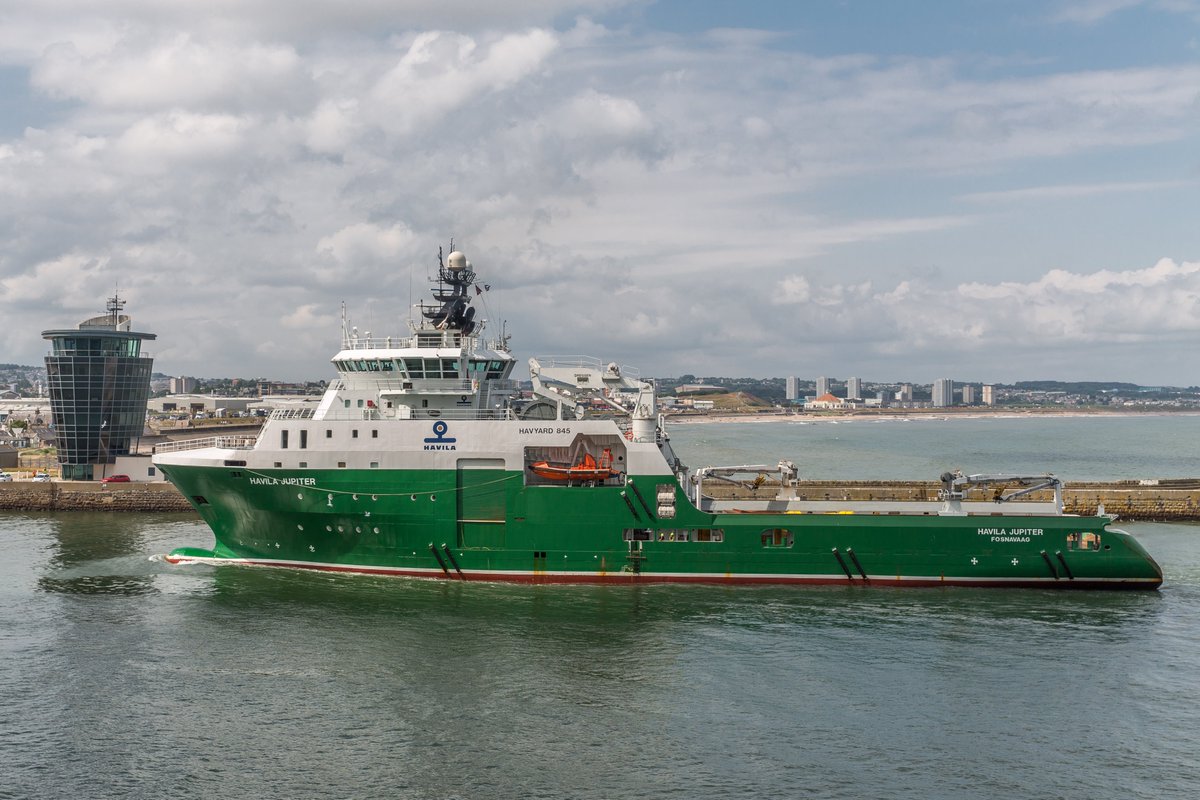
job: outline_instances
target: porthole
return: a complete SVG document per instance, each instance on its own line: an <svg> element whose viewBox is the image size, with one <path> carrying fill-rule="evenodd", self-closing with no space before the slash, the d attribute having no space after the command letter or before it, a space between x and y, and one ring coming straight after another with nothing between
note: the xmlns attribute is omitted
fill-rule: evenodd
<svg viewBox="0 0 1200 800"><path fill-rule="evenodd" d="M380 529L378 527L374 527L373 529L373 533L378 534L380 533Z"/></svg>
<svg viewBox="0 0 1200 800"><path fill-rule="evenodd" d="M431 503L436 501L436 495L432 495L431 493L430 498Z"/></svg>
<svg viewBox="0 0 1200 800"><path fill-rule="evenodd" d="M299 531L303 531L305 529L304 528L302 524L297 524L297 528Z"/></svg>
<svg viewBox="0 0 1200 800"><path fill-rule="evenodd" d="M332 528L330 525L326 525L325 528L327 532L332 532Z"/></svg>
<svg viewBox="0 0 1200 800"><path fill-rule="evenodd" d="M337 530L339 533L344 532L344 530L343 526L339 525L338 527L337 525Z"/></svg>

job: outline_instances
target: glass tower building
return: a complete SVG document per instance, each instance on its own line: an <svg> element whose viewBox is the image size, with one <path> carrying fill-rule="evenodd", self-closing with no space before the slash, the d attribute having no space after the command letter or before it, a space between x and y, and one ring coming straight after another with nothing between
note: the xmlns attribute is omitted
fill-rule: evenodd
<svg viewBox="0 0 1200 800"><path fill-rule="evenodd" d="M45 359L48 376L48 389L63 480L90 480L104 476L105 466L114 463L117 456L129 455L145 424L152 360L142 349L142 342L157 338L154 334L132 331L130 317L120 313L126 303L115 296L108 301L107 314L85 320L74 329L42 331L42 336L51 342L51 351Z"/></svg>

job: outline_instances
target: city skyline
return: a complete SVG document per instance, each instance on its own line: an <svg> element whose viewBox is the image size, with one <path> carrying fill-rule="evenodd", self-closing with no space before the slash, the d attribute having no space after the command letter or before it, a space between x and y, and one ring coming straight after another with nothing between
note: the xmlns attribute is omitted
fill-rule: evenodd
<svg viewBox="0 0 1200 800"><path fill-rule="evenodd" d="M1060 0L981 4L864 2L735 4L676 0L526 0L490 7L459 0L359 4L349 9L311 0L210 3L8 3L0 33L0 178L11 201L0 208L0 361L37 364L45 353L37 332L55 320L85 317L116 287L137 307L140 324L159 333L153 356L177 372L327 377L340 340L340 303L346 301L352 324L385 336L403 332L410 302L423 298L439 246L461 245L492 291L473 299L492 336L506 319L518 359L549 352L585 353L659 374L771 375L780 363L836 364L853 374L928 382L949 373L968 381L1112 379L1150 385L1200 383L1192 353L1200 342L1200 228L1192 219L1200 194L1200 1Z"/></svg>

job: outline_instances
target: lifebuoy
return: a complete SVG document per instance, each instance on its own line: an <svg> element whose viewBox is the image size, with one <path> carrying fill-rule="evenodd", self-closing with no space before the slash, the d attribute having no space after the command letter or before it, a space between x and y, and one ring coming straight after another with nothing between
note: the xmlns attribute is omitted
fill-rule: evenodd
<svg viewBox="0 0 1200 800"><path fill-rule="evenodd" d="M625 431L624 435L626 439L632 441L634 437L632 429Z"/></svg>

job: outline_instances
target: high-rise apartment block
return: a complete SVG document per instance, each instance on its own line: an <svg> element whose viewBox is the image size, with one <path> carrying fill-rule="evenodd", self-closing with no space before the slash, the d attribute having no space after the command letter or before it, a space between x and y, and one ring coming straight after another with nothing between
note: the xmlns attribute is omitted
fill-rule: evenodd
<svg viewBox="0 0 1200 800"><path fill-rule="evenodd" d="M817 378L815 396L820 397L829 393L832 383L832 379L823 376Z"/></svg>
<svg viewBox="0 0 1200 800"><path fill-rule="evenodd" d="M976 391L976 387L973 385L967 384L962 387L962 405L973 405L977 403Z"/></svg>
<svg viewBox="0 0 1200 800"><path fill-rule="evenodd" d="M790 401L798 400L800 396L799 393L799 378L795 376L788 376L786 379L786 399Z"/></svg>
<svg viewBox="0 0 1200 800"><path fill-rule="evenodd" d="M847 379L847 399L862 399L862 382L860 378L856 377L851 377Z"/></svg>
<svg viewBox="0 0 1200 800"><path fill-rule="evenodd" d="M946 407L954 405L954 384L952 379L943 378L935 380L932 387L932 405L935 407Z"/></svg>
<svg viewBox="0 0 1200 800"><path fill-rule="evenodd" d="M991 406L995 405L994 385L982 385L982 403L987 406Z"/></svg>
<svg viewBox="0 0 1200 800"><path fill-rule="evenodd" d="M169 381L169 390L171 394L186 394L193 393L196 388L196 378L182 376L180 377L172 377Z"/></svg>

